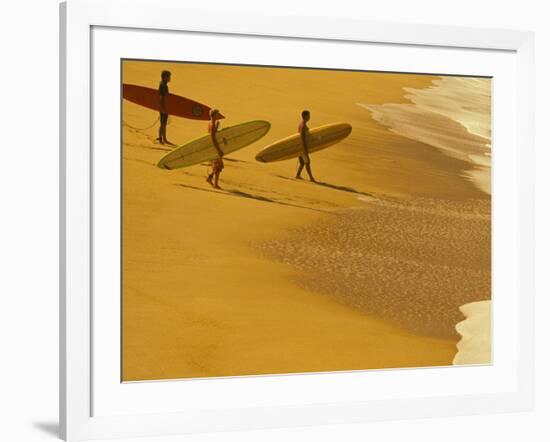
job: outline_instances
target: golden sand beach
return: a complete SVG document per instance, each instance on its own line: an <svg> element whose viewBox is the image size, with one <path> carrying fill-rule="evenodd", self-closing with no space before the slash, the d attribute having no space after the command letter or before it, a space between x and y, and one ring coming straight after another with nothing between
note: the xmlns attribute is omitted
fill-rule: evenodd
<svg viewBox="0 0 550 442"><path fill-rule="evenodd" d="M170 171L155 167L168 148L156 143L158 113L124 100L122 132L123 186L123 377L124 381L445 365L452 364L459 336L453 328L463 317L458 308L465 303L490 299L490 196L467 177L476 167L462 157L448 154L424 142L402 136L361 105L410 104L405 88L428 89L438 77L419 75L367 73L130 61L123 62L123 82L157 88L161 69L173 72L169 91L218 108L226 116L221 127L259 118L271 122L271 130L262 140L227 157L220 183L224 190L214 190L205 181L207 166L201 165ZM253 158L263 146L296 132L302 108L311 110L310 127L341 121L353 125L353 133L340 144L312 155L312 168L319 184L293 179L297 163L292 160L262 165ZM177 145L207 133L207 122L170 118L167 137ZM448 123L454 135L472 139L466 128Z"/></svg>

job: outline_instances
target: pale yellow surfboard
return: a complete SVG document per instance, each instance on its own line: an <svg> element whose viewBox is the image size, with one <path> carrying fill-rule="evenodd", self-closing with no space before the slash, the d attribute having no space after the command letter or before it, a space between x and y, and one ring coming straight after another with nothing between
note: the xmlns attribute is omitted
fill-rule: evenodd
<svg viewBox="0 0 550 442"><path fill-rule="evenodd" d="M210 134L201 137L175 148L160 159L157 166L163 169L176 169L190 166L213 160L218 158L218 153L214 146ZM234 152L251 144L265 136L270 128L270 123L262 120L255 120L220 129L216 135L218 142L220 148L225 155Z"/></svg>
<svg viewBox="0 0 550 442"><path fill-rule="evenodd" d="M309 154L326 148L339 142L348 136L352 130L352 125L345 123L335 123L317 127L309 131L308 146ZM292 135L267 146L258 153L255 157L257 161L266 163L285 160L295 158L303 153L303 148L300 133Z"/></svg>

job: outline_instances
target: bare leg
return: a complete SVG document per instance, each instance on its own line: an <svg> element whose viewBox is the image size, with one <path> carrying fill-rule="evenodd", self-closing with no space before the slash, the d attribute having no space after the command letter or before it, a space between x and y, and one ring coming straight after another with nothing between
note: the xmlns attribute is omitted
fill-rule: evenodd
<svg viewBox="0 0 550 442"><path fill-rule="evenodd" d="M164 144L164 137L163 132L164 134L163 126L164 126L162 122L159 127L158 137L157 141L158 140L160 144Z"/></svg>
<svg viewBox="0 0 550 442"><path fill-rule="evenodd" d="M300 156L298 159L299 160L299 164L298 169L296 175L296 179L301 179L301 174L304 167L304 162Z"/></svg>
<svg viewBox="0 0 550 442"><path fill-rule="evenodd" d="M309 176L311 182L316 182L312 174L311 170L310 163L307 163L306 166L306 170Z"/></svg>
<svg viewBox="0 0 550 442"><path fill-rule="evenodd" d="M221 188L219 185L219 181L220 173L219 171L215 173L214 178L214 188L218 189L222 189Z"/></svg>
<svg viewBox="0 0 550 442"><path fill-rule="evenodd" d="M167 126L168 125L164 124L162 130L162 138L164 143L167 144L172 145L174 144L167 140L166 131Z"/></svg>
<svg viewBox="0 0 550 442"><path fill-rule="evenodd" d="M207 182L213 187L214 187L213 181L212 180L214 176L214 173L209 173L206 179Z"/></svg>

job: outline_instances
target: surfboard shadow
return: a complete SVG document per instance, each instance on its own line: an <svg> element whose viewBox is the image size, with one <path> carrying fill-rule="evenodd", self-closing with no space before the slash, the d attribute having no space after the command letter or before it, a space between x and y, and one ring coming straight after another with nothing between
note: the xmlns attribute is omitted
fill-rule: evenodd
<svg viewBox="0 0 550 442"><path fill-rule="evenodd" d="M227 161L237 163L242 163L253 164L253 162L231 158L224 156L224 161Z"/></svg>
<svg viewBox="0 0 550 442"><path fill-rule="evenodd" d="M298 179L283 176L279 175L275 175L279 178L287 180L308 183L336 190L355 194L370 197L374 197L374 195L370 193L366 192L359 191L353 188L345 186L337 185L321 181L311 182L305 179L301 180L296 180Z"/></svg>
<svg viewBox="0 0 550 442"><path fill-rule="evenodd" d="M226 162L241 163L247 163L252 164L252 163L247 161L230 158L224 156L223 160ZM202 166L208 167L210 166L210 162L203 162L199 164Z"/></svg>
<svg viewBox="0 0 550 442"><path fill-rule="evenodd" d="M290 207L297 208L319 212L326 214L336 215L333 212L290 203L275 200L265 197L233 189L224 189L220 190L208 189L182 184L175 184L178 186L190 189L195 190L223 195L232 196L242 198L252 199L263 202L281 205Z"/></svg>

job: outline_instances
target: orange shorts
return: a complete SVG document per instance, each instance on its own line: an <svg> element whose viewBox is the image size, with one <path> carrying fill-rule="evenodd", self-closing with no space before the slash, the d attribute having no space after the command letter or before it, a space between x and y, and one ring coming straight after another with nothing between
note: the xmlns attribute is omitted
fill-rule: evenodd
<svg viewBox="0 0 550 442"><path fill-rule="evenodd" d="M211 165L213 173L217 173L222 171L224 168L224 164L223 159L219 158L218 159L212 160Z"/></svg>

